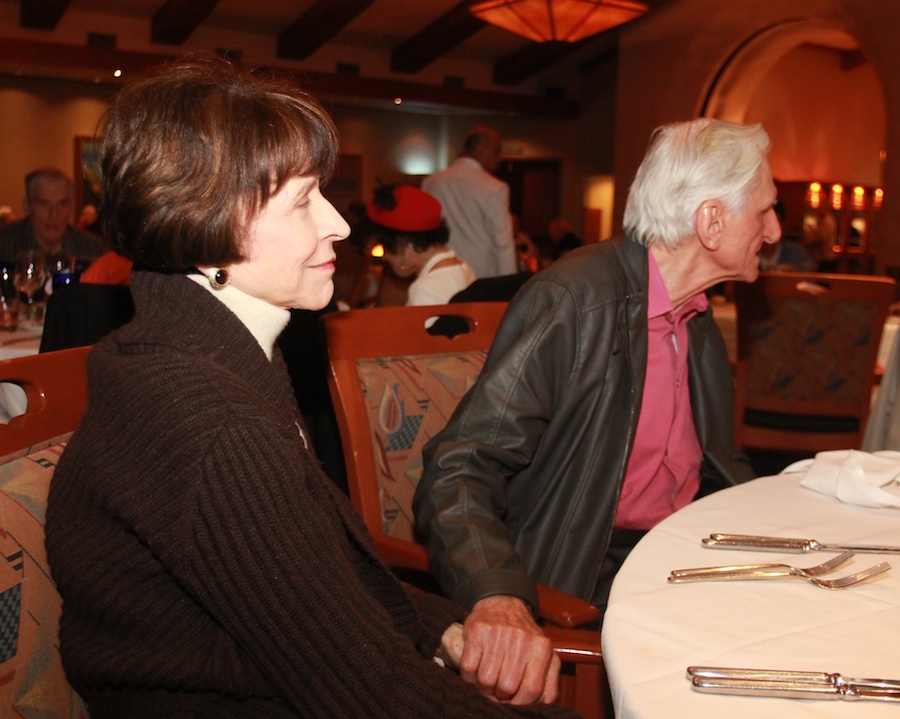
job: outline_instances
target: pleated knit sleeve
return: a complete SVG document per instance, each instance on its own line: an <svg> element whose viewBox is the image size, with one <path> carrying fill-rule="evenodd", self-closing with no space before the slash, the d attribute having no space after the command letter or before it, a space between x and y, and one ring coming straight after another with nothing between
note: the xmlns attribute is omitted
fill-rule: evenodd
<svg viewBox="0 0 900 719"><path fill-rule="evenodd" d="M354 514L333 491L294 440L258 423L222 431L202 460L191 530L194 552L177 570L178 577L264 672L283 697L303 716L398 717L428 717L511 716L512 709L484 700L475 689L415 650L425 643L424 651L433 651L441 621L435 617L448 612L449 603L425 599L418 613L398 582L381 565L366 537L360 538ZM534 707L536 714L566 716L559 708ZM430 638L420 622L422 616L432 616Z"/></svg>

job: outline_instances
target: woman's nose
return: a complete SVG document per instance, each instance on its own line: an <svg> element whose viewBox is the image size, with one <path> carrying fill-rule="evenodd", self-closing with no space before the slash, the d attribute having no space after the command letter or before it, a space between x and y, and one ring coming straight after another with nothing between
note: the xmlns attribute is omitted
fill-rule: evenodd
<svg viewBox="0 0 900 719"><path fill-rule="evenodd" d="M324 230L324 235L334 241L338 241L346 239L350 233L350 226L328 199L322 198L320 213L317 223L320 229L320 235Z"/></svg>

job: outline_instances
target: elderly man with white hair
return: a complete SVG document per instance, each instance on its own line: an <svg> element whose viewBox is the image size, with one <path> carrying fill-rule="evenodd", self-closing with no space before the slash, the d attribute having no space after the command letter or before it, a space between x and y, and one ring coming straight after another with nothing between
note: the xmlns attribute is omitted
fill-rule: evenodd
<svg viewBox="0 0 900 719"><path fill-rule="evenodd" d="M761 246L778 241L781 232L773 207L777 196L768 159L769 140L762 127L702 119L658 128L631 188L624 216L625 236L577 249L529 281L510 304L480 378L460 404L445 430L425 446L423 475L414 502L417 524L428 544L433 572L447 593L472 611L465 623L466 651L460 670L496 696L522 701L540 689L532 678L550 650L533 618L537 605L534 581L569 592L603 607L615 572L642 534L698 496L750 479L753 471L731 437L733 384L725 345L706 301L705 290L725 280L756 280Z"/></svg>

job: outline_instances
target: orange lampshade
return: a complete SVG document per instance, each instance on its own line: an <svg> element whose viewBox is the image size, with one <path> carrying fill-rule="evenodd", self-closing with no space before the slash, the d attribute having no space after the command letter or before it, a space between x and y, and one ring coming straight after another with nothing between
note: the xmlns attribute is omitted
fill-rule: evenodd
<svg viewBox="0 0 900 719"><path fill-rule="evenodd" d="M645 13L648 9L645 4L628 0L485 0L471 3L470 11L482 20L538 42L553 41L574 42L634 19Z"/></svg>

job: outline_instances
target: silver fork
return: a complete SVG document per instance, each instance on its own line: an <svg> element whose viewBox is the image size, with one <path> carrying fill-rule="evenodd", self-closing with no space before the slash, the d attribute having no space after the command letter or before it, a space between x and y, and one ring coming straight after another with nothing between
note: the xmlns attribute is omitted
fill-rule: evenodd
<svg viewBox="0 0 900 719"><path fill-rule="evenodd" d="M765 571L779 572L785 575L793 575L805 577L816 576L828 573L848 562L855 554L851 551L847 551L817 565L803 568L780 563L732 565L684 569L677 569L672 571L669 581L677 581L673 578L691 577L695 575L732 574L748 572Z"/></svg>
<svg viewBox="0 0 900 719"><path fill-rule="evenodd" d="M889 563L884 562L843 577L832 579L824 579L814 576L807 576L797 573L786 573L782 570L759 570L729 573L718 573L677 577L669 576L669 582L686 582L710 580L774 579L781 579L795 576L805 579L819 587L827 589L841 589L853 586L888 571L891 567Z"/></svg>

